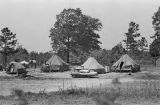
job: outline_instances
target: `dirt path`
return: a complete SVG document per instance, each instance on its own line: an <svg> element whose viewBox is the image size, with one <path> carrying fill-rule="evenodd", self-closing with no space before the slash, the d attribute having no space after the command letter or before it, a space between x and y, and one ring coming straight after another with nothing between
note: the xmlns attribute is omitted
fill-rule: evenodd
<svg viewBox="0 0 160 105"><path fill-rule="evenodd" d="M39 92L40 90L44 90L48 92L53 91L57 91L60 89L65 89L73 87L82 88L98 87L101 86L110 86L112 81L113 77L116 78L118 75L120 82L131 82L135 80L131 78L124 76L127 74L122 74L120 75L116 73L105 74L99 75L99 78L71 78L70 73L71 72L66 72L64 73L32 73L33 76L41 78L41 77L46 78L51 78L53 79L35 80L27 80L19 79L1 80L0 83L0 95L4 95L5 96L10 94L12 89L16 88L24 90L26 92L30 91L33 92ZM2 73L0 73L0 76L2 76ZM4 75L7 76L7 74Z"/></svg>

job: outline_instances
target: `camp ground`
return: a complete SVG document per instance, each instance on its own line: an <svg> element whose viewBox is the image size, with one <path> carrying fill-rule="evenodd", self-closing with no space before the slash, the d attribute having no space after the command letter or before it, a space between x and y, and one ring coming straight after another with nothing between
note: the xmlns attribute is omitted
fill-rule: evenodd
<svg viewBox="0 0 160 105"><path fill-rule="evenodd" d="M0 0L0 105L160 105L160 0Z"/></svg>

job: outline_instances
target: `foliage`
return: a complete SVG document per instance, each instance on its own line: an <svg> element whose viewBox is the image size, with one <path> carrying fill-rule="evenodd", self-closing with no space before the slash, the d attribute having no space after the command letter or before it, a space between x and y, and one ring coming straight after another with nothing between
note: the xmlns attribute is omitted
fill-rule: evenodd
<svg viewBox="0 0 160 105"><path fill-rule="evenodd" d="M6 27L1 30L0 39L0 45L1 49L0 53L3 55L4 59L3 58L4 62L4 65L6 68L7 56L14 53L15 53L15 49L17 41L16 38L16 34L13 34L8 27Z"/></svg>
<svg viewBox="0 0 160 105"><path fill-rule="evenodd" d="M78 65L83 63L87 58L89 55L89 54L82 51L78 49L76 50L79 52L75 53L71 52L69 54L69 58L70 64ZM57 53L57 55L61 57L63 60L67 62L67 56L66 56L68 53L67 49L64 48L60 49Z"/></svg>
<svg viewBox="0 0 160 105"><path fill-rule="evenodd" d="M33 52L28 52L27 49L26 49L22 47L18 47L16 50L16 51L13 55L9 55L8 58L8 62L10 62L18 59L19 61L23 61L24 60L28 62L29 62L29 60L33 59L37 61L36 64L37 62L37 66L40 66L46 62L52 55L52 53L50 52L40 52L40 53L32 51ZM1 59L1 55L0 57Z"/></svg>
<svg viewBox="0 0 160 105"><path fill-rule="evenodd" d="M119 43L113 47L111 51L111 63L115 62L119 59L121 55L125 53L125 49L123 48L122 43Z"/></svg>
<svg viewBox="0 0 160 105"><path fill-rule="evenodd" d="M139 58L139 63L143 63L141 62L142 60L140 59L143 59L143 52L147 50L148 46L148 45L147 41L145 37L141 37L140 41L139 39L138 42L138 46L139 50L137 55L140 55L138 56Z"/></svg>
<svg viewBox="0 0 160 105"><path fill-rule="evenodd" d="M152 57L154 57L154 61L156 65L156 62L155 62L160 54L160 47L159 49L160 43L160 7L159 7L158 11L154 13L154 15L152 17L153 21L152 19L152 23L155 33L153 36L150 37L154 39L150 46L150 49L149 50Z"/></svg>
<svg viewBox="0 0 160 105"><path fill-rule="evenodd" d="M2 34L0 36L0 46L2 50L1 49L1 53L4 53L8 55L9 54L13 53L14 49L16 45L17 40L16 39L16 34L14 34L8 29L10 28L5 27L7 28L4 28L1 30Z"/></svg>
<svg viewBox="0 0 160 105"><path fill-rule="evenodd" d="M152 19L152 23L155 33L152 37L151 35L151 38L158 39L160 39L160 8L159 6L157 13L156 11L152 17L153 21Z"/></svg>
<svg viewBox="0 0 160 105"><path fill-rule="evenodd" d="M91 51L90 56L94 57L100 64L105 65L110 65L111 61L111 51L110 50L102 49L100 50L95 50Z"/></svg>
<svg viewBox="0 0 160 105"><path fill-rule="evenodd" d="M160 40L156 39L151 43L152 44L148 47L150 47L149 51L152 57L156 57L160 55L160 46L159 48L160 44Z"/></svg>
<svg viewBox="0 0 160 105"><path fill-rule="evenodd" d="M60 49L67 49L68 54L70 52L74 53L73 54L77 53L76 54L81 50L81 51L89 53L89 51L97 49L100 49L99 43L100 44L102 43L98 40L100 37L98 33L95 32L98 31L102 28L102 24L99 19L90 17L91 16L84 15L80 9L78 8L76 9L65 9L58 15L56 17L57 20L54 25L55 26L50 29L50 35L49 37L51 38L53 50L57 52L59 51L63 51Z"/></svg>
<svg viewBox="0 0 160 105"><path fill-rule="evenodd" d="M147 50L148 45L147 41L145 37L141 37L141 38L142 39L138 40L139 50L143 52L143 51Z"/></svg>
<svg viewBox="0 0 160 105"><path fill-rule="evenodd" d="M40 52L40 53L32 51L32 52L29 53L29 59L32 60L30 59L38 61L36 62L38 66L40 66L45 63L46 63L46 62L52 55L52 53L50 52L43 52L45 53Z"/></svg>
<svg viewBox="0 0 160 105"><path fill-rule="evenodd" d="M16 50L16 54L15 52L14 54L9 56L9 60L10 62L15 60L18 59L21 61L26 60L24 61L29 61L29 53L26 49L22 47L18 47ZM14 56L13 57L13 55L14 55Z"/></svg>
<svg viewBox="0 0 160 105"><path fill-rule="evenodd" d="M159 49L160 44L160 40L159 39L155 39L151 44L149 47L149 50L150 54L153 58L153 62L156 66L156 61L158 58L159 55L160 57L160 47Z"/></svg>
<svg viewBox="0 0 160 105"><path fill-rule="evenodd" d="M126 39L122 41L124 41L126 45L126 50L132 52L133 54L135 50L136 52L138 49L138 40L137 42L136 38L140 37L140 33L138 33L139 29L139 25L134 22L130 22L129 24L129 28L127 33L125 33Z"/></svg>

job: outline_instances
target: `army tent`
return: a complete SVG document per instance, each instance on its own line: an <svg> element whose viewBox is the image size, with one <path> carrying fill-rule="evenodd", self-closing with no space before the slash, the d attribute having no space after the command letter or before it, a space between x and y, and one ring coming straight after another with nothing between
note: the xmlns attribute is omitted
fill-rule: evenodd
<svg viewBox="0 0 160 105"><path fill-rule="evenodd" d="M21 63L17 62L13 62L15 61L11 62L9 65L9 69L8 67L7 73L18 73L18 70L23 71L25 71L25 68Z"/></svg>
<svg viewBox="0 0 160 105"><path fill-rule="evenodd" d="M53 55L46 63L46 64L53 65L58 65L59 66L64 65L68 65L68 63L67 63L60 58L59 56L55 55Z"/></svg>
<svg viewBox="0 0 160 105"><path fill-rule="evenodd" d="M69 69L69 64L62 60L59 56L55 55L54 55L45 63L49 65L50 69L58 71L56 70L60 71L58 70L64 71Z"/></svg>
<svg viewBox="0 0 160 105"><path fill-rule="evenodd" d="M97 60L93 57L89 57L86 61L86 63L85 61L83 65L82 63L83 68L86 69L90 69L95 71L99 73L104 73L105 71L103 66L97 62Z"/></svg>
<svg viewBox="0 0 160 105"><path fill-rule="evenodd" d="M137 70L138 68L137 69L138 64L131 58L126 54L124 55L122 55L119 60L112 65L112 69L114 69L116 71L120 70L123 71L128 71Z"/></svg>

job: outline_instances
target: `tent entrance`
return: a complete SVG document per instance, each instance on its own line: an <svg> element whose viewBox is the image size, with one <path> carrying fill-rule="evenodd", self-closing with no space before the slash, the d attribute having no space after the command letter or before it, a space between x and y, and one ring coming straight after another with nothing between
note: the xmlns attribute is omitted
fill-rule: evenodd
<svg viewBox="0 0 160 105"><path fill-rule="evenodd" d="M123 60L120 64L120 71L122 68L124 63Z"/></svg>

